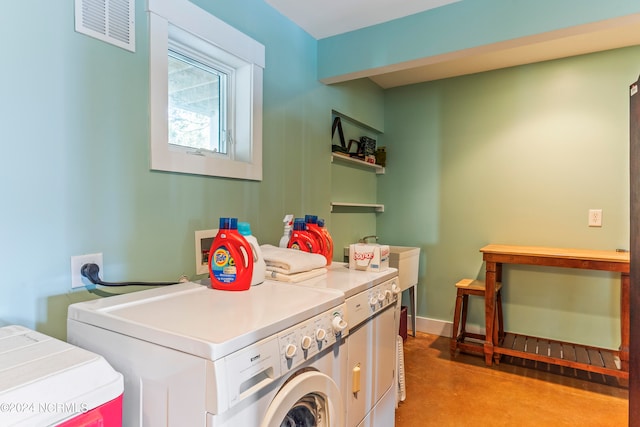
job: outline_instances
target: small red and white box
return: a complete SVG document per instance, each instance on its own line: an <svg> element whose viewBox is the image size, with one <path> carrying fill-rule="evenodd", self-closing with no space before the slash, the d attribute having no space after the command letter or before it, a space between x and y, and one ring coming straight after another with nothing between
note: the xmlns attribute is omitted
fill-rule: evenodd
<svg viewBox="0 0 640 427"><path fill-rule="evenodd" d="M349 268L359 270L381 272L387 270L389 267L389 258L390 250L388 245L358 243L356 244L351 244L349 248Z"/></svg>
<svg viewBox="0 0 640 427"><path fill-rule="evenodd" d="M122 427L122 415L123 376L112 368L103 357L46 335L18 325L0 327L0 426L26 426L91 427L97 426Z"/></svg>

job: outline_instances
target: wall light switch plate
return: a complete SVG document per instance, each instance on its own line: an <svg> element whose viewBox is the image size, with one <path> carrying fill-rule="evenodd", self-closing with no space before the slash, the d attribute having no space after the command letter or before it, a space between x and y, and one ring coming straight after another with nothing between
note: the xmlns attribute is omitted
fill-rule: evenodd
<svg viewBox="0 0 640 427"><path fill-rule="evenodd" d="M590 209L589 211L588 222L588 226L591 227L602 227L602 209Z"/></svg>
<svg viewBox="0 0 640 427"><path fill-rule="evenodd" d="M97 264L100 269L100 274L104 275L103 266L103 253L98 253L94 254L89 254L71 257L71 289L82 288L93 284L86 278L81 275L81 269L84 264L91 263Z"/></svg>

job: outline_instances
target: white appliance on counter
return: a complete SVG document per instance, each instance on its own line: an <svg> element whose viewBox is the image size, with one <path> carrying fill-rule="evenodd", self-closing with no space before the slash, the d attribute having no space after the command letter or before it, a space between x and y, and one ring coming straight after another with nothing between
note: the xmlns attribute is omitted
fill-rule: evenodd
<svg viewBox="0 0 640 427"><path fill-rule="evenodd" d="M350 328L346 337L348 351L348 376L343 392L347 408L347 427L391 427L395 425L396 391L396 367L399 308L398 297L401 290L398 284L398 271L394 267L381 272L361 271L348 268L347 264L334 262L328 269L327 276L298 283L297 285L318 289L329 289L338 290L345 294L346 308L345 315Z"/></svg>
<svg viewBox="0 0 640 427"><path fill-rule="evenodd" d="M269 427L295 425L342 426L346 423L343 394L348 354L340 332L348 326L344 320L344 294L326 289L314 289L267 281L246 291L237 292L213 290L201 284L186 283L74 304L68 308L68 342L102 355L125 377L123 419L125 426L181 426L233 427L242 426Z"/></svg>

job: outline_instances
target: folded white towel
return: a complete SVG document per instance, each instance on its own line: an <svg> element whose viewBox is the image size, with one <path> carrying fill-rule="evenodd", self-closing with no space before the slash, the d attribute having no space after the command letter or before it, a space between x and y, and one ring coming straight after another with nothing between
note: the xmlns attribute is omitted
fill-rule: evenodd
<svg viewBox="0 0 640 427"><path fill-rule="evenodd" d="M326 266L327 262L326 258L322 255L309 253L294 249L282 248L267 244L261 246L261 251L264 259L267 266L267 270L274 271L285 274L293 274L312 270Z"/></svg>
<svg viewBox="0 0 640 427"><path fill-rule="evenodd" d="M274 271L265 271L265 278L285 282L296 283L307 280L313 278L327 275L327 270L324 266L320 268L304 272L297 273L291 274L285 274Z"/></svg>

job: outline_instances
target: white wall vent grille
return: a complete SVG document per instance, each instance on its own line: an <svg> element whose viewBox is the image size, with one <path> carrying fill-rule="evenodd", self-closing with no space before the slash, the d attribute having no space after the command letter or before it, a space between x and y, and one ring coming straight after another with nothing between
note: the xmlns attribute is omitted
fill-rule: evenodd
<svg viewBox="0 0 640 427"><path fill-rule="evenodd" d="M75 28L77 32L82 33L133 52L135 52L135 0L75 0Z"/></svg>

